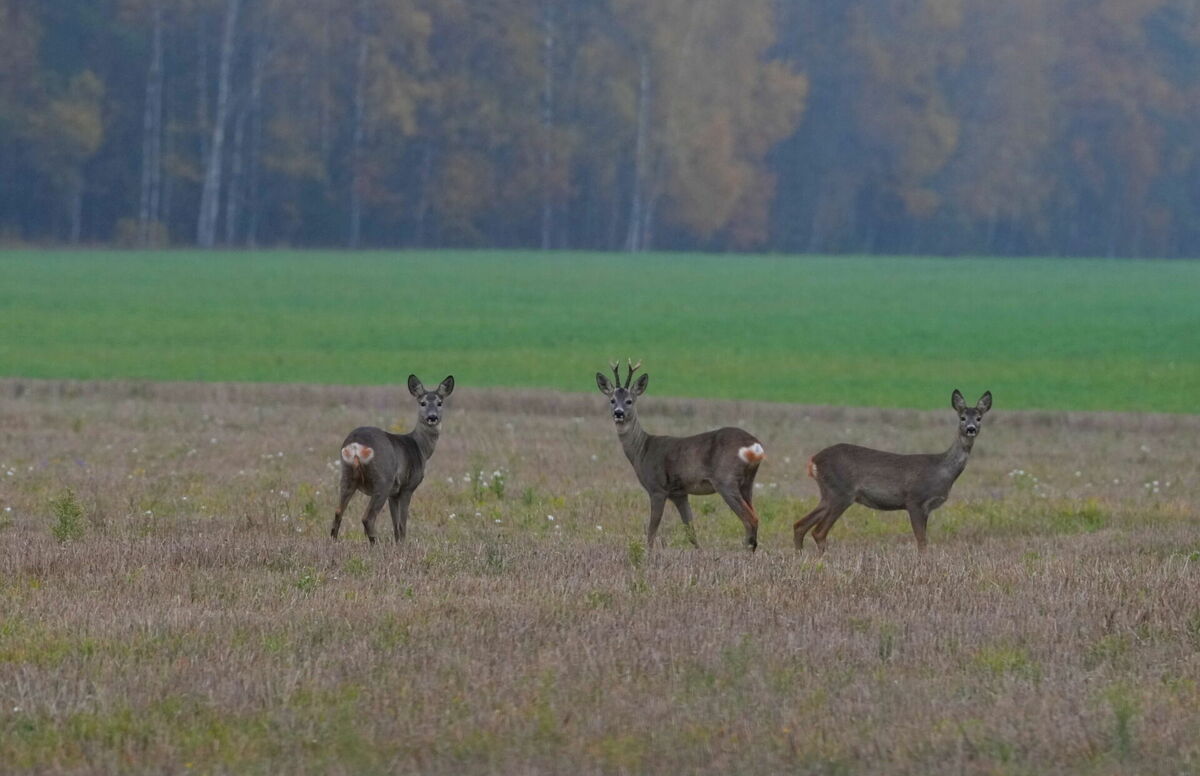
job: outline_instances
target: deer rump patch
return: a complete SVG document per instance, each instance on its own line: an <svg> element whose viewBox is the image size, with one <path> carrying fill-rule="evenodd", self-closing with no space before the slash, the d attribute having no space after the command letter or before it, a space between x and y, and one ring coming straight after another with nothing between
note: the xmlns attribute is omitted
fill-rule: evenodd
<svg viewBox="0 0 1200 776"><path fill-rule="evenodd" d="M352 443L342 448L341 452L341 456L344 462L349 465L364 464L368 463L374 456L374 450L367 446L357 443Z"/></svg>
<svg viewBox="0 0 1200 776"><path fill-rule="evenodd" d="M753 445L742 447L738 450L738 456L744 463L753 464L762 461L765 457L765 451L762 445L756 442Z"/></svg>

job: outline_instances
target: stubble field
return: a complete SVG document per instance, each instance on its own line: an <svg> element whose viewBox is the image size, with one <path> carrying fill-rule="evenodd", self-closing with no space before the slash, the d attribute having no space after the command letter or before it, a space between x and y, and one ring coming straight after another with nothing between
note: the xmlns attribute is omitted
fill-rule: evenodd
<svg viewBox="0 0 1200 776"><path fill-rule="evenodd" d="M340 543L327 538L339 442L357 424L408 425L416 413L404 389L226 384L75 383L3 380L0 391L0 772L348 773L1190 773L1200 768L1200 544L1195 416L1005 412L1002 393L949 504L931 519L931 551L918 558L904 514L852 508L832 531L827 556L791 550L790 523L816 503L816 488L802 475L805 456L837 440L907 451L943 450L955 431L952 411L859 410L644 397L640 413L650 432L673 434L738 423L760 435L768 451L755 501L764 520L756 555L740 549L741 524L713 497L693 500L702 550L690 550L673 511L663 521L666 547L647 553L642 540L646 501L615 439L601 396L461 388L452 398L441 441L415 500L408 545L365 545L355 498Z"/></svg>

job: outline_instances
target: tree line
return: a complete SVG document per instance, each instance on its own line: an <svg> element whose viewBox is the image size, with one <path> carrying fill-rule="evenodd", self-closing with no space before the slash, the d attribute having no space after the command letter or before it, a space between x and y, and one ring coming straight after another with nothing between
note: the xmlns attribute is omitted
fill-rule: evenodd
<svg viewBox="0 0 1200 776"><path fill-rule="evenodd" d="M220 246L492 247L1155 256L1195 256L1200 242L1200 5L1193 0L843 0L0 0L0 241Z"/></svg>

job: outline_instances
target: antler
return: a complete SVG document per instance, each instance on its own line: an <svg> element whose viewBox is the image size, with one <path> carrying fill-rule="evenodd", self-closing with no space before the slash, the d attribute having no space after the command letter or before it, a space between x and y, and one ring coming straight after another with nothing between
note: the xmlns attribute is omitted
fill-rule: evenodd
<svg viewBox="0 0 1200 776"><path fill-rule="evenodd" d="M619 360L615 360L610 362L610 367L612 368L614 375L614 386L619 387L621 384L621 380L619 372Z"/></svg>
<svg viewBox="0 0 1200 776"><path fill-rule="evenodd" d="M631 358L627 358L628 374L624 384L624 388L629 388L634 372L643 365L641 359L634 365Z"/></svg>

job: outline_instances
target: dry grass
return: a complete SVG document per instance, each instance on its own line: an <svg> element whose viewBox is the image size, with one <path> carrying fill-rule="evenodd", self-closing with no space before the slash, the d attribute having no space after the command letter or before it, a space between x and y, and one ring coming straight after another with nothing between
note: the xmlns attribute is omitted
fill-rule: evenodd
<svg viewBox="0 0 1200 776"><path fill-rule="evenodd" d="M641 544L646 504L596 396L461 390L454 396L440 448L416 497L409 545L368 548L355 518L339 544L327 539L336 452L345 433L359 423L409 423L414 411L401 390L292 386L55 383L0 380L0 770L5 772L664 773L1182 773L1200 770L1200 548L1196 417L1004 412L1002 397L950 502L931 521L931 552L918 559L904 514L877 515L855 506L834 529L826 558L790 550L790 523L815 503L815 487L801 474L805 456L841 439L902 450L943 449L953 433L953 414L646 399L641 413L651 431L680 432L736 422L758 433L769 449L757 500L764 522L757 555L739 549L740 523L712 498L696 500L701 551L689 551L673 512L663 523L668 548L647 557Z"/></svg>

